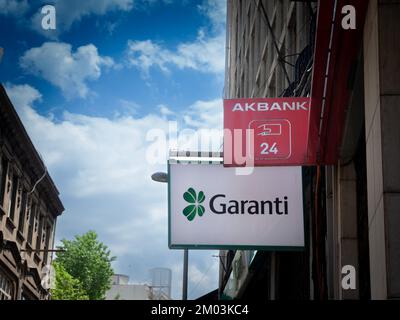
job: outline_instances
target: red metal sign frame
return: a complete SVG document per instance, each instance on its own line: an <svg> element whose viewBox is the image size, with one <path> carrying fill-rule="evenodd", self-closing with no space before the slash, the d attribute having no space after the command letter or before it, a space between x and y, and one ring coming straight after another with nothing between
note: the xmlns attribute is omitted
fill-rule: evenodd
<svg viewBox="0 0 400 320"><path fill-rule="evenodd" d="M228 99L224 100L224 166L251 166L304 165L310 163L307 154L307 146L311 98L301 97L286 97L283 98Z"/></svg>

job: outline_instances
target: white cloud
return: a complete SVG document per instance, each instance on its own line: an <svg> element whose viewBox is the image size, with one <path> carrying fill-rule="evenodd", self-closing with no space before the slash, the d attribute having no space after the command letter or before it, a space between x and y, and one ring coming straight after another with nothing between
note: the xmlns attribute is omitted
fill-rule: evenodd
<svg viewBox="0 0 400 320"><path fill-rule="evenodd" d="M226 15L227 5L226 1L222 0L206 0L203 4L199 6L200 11L204 13L210 20L214 29L220 32L221 32L224 27L225 27L226 19Z"/></svg>
<svg viewBox="0 0 400 320"><path fill-rule="evenodd" d="M15 85L7 84L6 89L7 93L11 100L14 106L18 108L22 108L25 110L35 102L37 101L41 101L42 97L41 93L37 90L31 86L26 84L22 85Z"/></svg>
<svg viewBox="0 0 400 320"><path fill-rule="evenodd" d="M168 69L164 66L167 60L171 60L171 58L167 58L167 55L170 55L171 53L163 49L158 45L154 43L150 40L140 41L136 41L128 40L128 64L131 66L135 66L143 70L148 75L149 68L156 64L162 70L166 72Z"/></svg>
<svg viewBox="0 0 400 320"><path fill-rule="evenodd" d="M118 112L114 115L117 117L121 115L135 115L140 107L140 105L133 101L128 100L124 99L119 99L119 102L122 108L122 113L120 112Z"/></svg>
<svg viewBox="0 0 400 320"><path fill-rule="evenodd" d="M55 38L63 31L68 31L74 23L78 22L85 17L93 15L98 15L100 16L105 15L109 12L114 11L129 11L133 8L134 0L67 0L69 1L61 0L56 0L51 2L55 6L57 14L57 29L53 32L43 30L41 26L41 20L43 16L40 12L40 10L32 17L32 27L41 34L48 37ZM47 4L47 0L42 2Z"/></svg>
<svg viewBox="0 0 400 320"><path fill-rule="evenodd" d="M212 258L205 261L209 265L196 263L189 266L188 277L190 280L189 295L193 299L208 291L211 291L210 288L215 289L217 288L218 274L218 260L214 257L210 257Z"/></svg>
<svg viewBox="0 0 400 320"><path fill-rule="evenodd" d="M190 250L189 253L188 276L188 299L195 299L213 290L217 289L218 285L219 266L218 251L202 250ZM180 261L172 266L173 273L179 277L174 282L175 286L173 288L174 296L180 299L182 296L182 289L183 257L181 252Z"/></svg>
<svg viewBox="0 0 400 320"><path fill-rule="evenodd" d="M221 99L215 99L208 101L197 101L192 105L188 107L184 115L184 120L186 125L198 129L203 129L207 128L216 129L222 129L223 119L223 108Z"/></svg>
<svg viewBox="0 0 400 320"><path fill-rule="evenodd" d="M168 121L161 116L153 114L138 118L128 115L111 119L66 113L58 120L39 114L34 108L35 103L42 98L40 92L29 85L18 85L6 84L6 90L37 149L41 152L51 175L60 191L66 210L59 220L57 228L59 237L67 237L93 229L99 233L100 239L110 246L114 255L118 257L116 264L118 272L133 272L138 277L132 281L146 281L147 270L153 267L164 266L173 268L177 261L181 261L181 252L167 249L167 207L166 188L164 184L154 182L149 178L153 172L166 170L166 164L151 165L146 162L145 151L149 144L145 137L147 131L156 127L167 131ZM201 264L204 259L191 254L191 265L197 265L191 272L191 285L202 281L195 293L197 295L207 290L207 286L216 287L216 275L212 272L202 280L198 270L206 271L207 267ZM204 113L208 114L216 112L211 106L217 103L197 102L188 110L196 111L204 106ZM181 274L174 274L175 281L181 279ZM191 116L194 122L198 120L193 112ZM179 299L179 290L175 285L175 291ZM208 118L202 120L205 127ZM128 268L132 263L134 270ZM210 121L210 127L216 123Z"/></svg>
<svg viewBox="0 0 400 320"><path fill-rule="evenodd" d="M209 18L213 31L208 33L206 28L201 28L198 32L197 38L191 42L180 43L174 50L165 47L160 43L155 42L149 39L141 41L135 40L129 40L127 46L127 66L139 68L145 77L149 77L149 72L151 68L158 68L165 73L169 73L172 66L182 69L190 69L202 72L220 75L224 74L225 64L225 33L224 28L226 16L226 1L216 0L208 0L198 8Z"/></svg>
<svg viewBox="0 0 400 320"><path fill-rule="evenodd" d="M76 97L86 98L90 92L87 83L90 80L97 80L101 75L102 67L113 67L114 61L109 57L100 56L96 47L92 44L79 47L74 53L70 44L55 42L45 42L42 46L30 49L24 53L20 60L20 64L23 69L28 72L43 78L61 89L65 97L69 98Z"/></svg>
<svg viewBox="0 0 400 320"><path fill-rule="evenodd" d="M11 15L19 17L20 16L24 15L25 13L29 8L29 6L27 0L0 0L0 15Z"/></svg>
<svg viewBox="0 0 400 320"><path fill-rule="evenodd" d="M76 197L114 193L129 193L142 188L143 184L137 182L138 174L147 172L146 179L152 172L153 168L146 161L146 149L152 142L146 140L146 135L149 130L156 128L167 133L169 123L164 115L174 116L175 113L163 105L158 106L162 111L160 115L152 114L136 118L131 114L124 114L113 119L88 116L74 113L64 112L62 118L55 120L51 117L40 115L33 107L34 103L42 97L36 89L28 85L14 85L8 84L6 89L34 141L46 157L46 161L49 166L62 171L69 170L68 177L63 183L64 191ZM177 120L184 124L178 130L189 129L222 129L222 99L216 99L209 101L198 101L187 108ZM191 145L195 147L197 141L193 140ZM169 150L165 150L166 156Z"/></svg>
<svg viewBox="0 0 400 320"><path fill-rule="evenodd" d="M225 39L223 35L209 38L201 31L194 42L183 43L178 46L175 51L169 50L150 40L138 41L128 40L127 56L128 66L133 66L138 68L148 77L150 68L157 67L164 72L169 73L171 65L181 69L192 69L198 71L217 74L224 73L225 61L224 51L225 49Z"/></svg>
<svg viewBox="0 0 400 320"><path fill-rule="evenodd" d="M216 100L204 101L197 101L192 105L188 107L182 116L184 127L179 136L178 141L179 149L191 151L222 151L222 130L223 126L222 103L222 99L214 99Z"/></svg>
<svg viewBox="0 0 400 320"><path fill-rule="evenodd" d="M154 171L166 170L164 165L149 165L145 158L145 151L149 144L144 137L147 131L156 127L166 130L168 122L163 117L151 114L141 118L127 116L111 119L91 117L77 114L66 113L57 121L39 114L33 107L34 103L41 99L41 94L30 85L15 85L7 84L7 91L38 150L42 153L46 163L63 196L67 211L59 227L61 231L70 225L72 232L79 232L79 228L94 228L108 239L115 255L122 256L136 253L142 259L145 254L143 246L135 247L131 244L144 243L155 244L169 252L166 248L166 211L165 186L151 181L150 176ZM202 106L206 106L208 102L199 102L187 109L194 111ZM210 106L204 113L216 112ZM79 226L75 225L78 218L80 222ZM197 122L194 112L191 116ZM156 266L147 264L148 268ZM114 219L108 218L111 213ZM174 114L170 110L169 115ZM148 238L153 239L146 242Z"/></svg>
<svg viewBox="0 0 400 320"><path fill-rule="evenodd" d="M163 104L159 104L161 105L158 105L158 108L161 115L165 118L169 117L167 116L172 116L176 114L167 106Z"/></svg>

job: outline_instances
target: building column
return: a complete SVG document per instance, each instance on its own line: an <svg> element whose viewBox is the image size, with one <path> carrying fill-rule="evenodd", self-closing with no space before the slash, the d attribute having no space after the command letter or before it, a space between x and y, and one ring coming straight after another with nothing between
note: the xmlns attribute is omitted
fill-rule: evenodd
<svg viewBox="0 0 400 320"><path fill-rule="evenodd" d="M356 271L359 270L358 259L357 210L357 177L353 161L343 166L340 162L337 168L338 178L338 199L339 203L337 205L339 211L338 214L338 229L339 253L337 269L339 276L336 280L339 280L339 299L359 299L359 288L358 271L356 274L356 289L346 290L341 287L341 282L342 278L341 271L343 266L349 265L354 267Z"/></svg>
<svg viewBox="0 0 400 320"><path fill-rule="evenodd" d="M18 268L19 277L17 281L17 285L16 300L22 300L23 285L25 276L25 273L24 266L22 266Z"/></svg>
<svg viewBox="0 0 400 320"><path fill-rule="evenodd" d="M364 28L364 67L365 101L366 154L367 166L368 200L371 295L371 299L381 299L400 298L400 239L399 235L400 223L400 126L398 122L400 118L400 37L400 0L370 0L367 16Z"/></svg>

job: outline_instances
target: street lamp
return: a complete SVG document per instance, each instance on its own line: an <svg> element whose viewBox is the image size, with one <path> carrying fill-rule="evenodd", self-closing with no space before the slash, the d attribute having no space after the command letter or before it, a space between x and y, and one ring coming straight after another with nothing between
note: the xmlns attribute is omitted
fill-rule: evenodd
<svg viewBox="0 0 400 320"><path fill-rule="evenodd" d="M164 172L157 172L151 175L152 180L158 182L167 183L168 181L168 174Z"/></svg>
<svg viewBox="0 0 400 320"><path fill-rule="evenodd" d="M184 253L183 272L183 279L182 296L182 300L187 300L188 279L188 249L184 249ZM168 174L164 172L157 172L153 174L152 173L151 177L153 181L164 183L168 183Z"/></svg>

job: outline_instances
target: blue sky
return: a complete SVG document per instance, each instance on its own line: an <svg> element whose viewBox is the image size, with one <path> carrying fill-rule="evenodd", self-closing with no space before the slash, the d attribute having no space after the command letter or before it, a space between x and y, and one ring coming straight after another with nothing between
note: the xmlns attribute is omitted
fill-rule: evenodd
<svg viewBox="0 0 400 320"><path fill-rule="evenodd" d="M153 142L149 138L149 132L156 130L167 132L170 121L177 121L181 131L197 132L204 128L222 129L222 98L224 74L225 24L225 0L85 0L32 1L18 0L0 0L0 45L4 50L0 68L0 80L4 85L36 147L43 157L50 172L60 191L66 210L57 225L57 239L68 238L91 229L96 231L117 257L114 267L116 272L129 274L132 282L146 282L149 278L148 270L155 267L167 267L173 270L173 298L179 299L181 295L182 271L182 251L168 250L167 245L167 191L165 185L151 181L150 173L166 169L165 161L168 148L161 148L162 161L149 161L148 154ZM213 251L191 251L189 261L189 298L195 298L217 287L218 261ZM42 30L40 10L44 4L55 4L58 29L54 31ZM182 149L200 149L191 134L187 139L175 141L175 147Z"/></svg>

